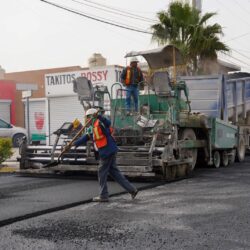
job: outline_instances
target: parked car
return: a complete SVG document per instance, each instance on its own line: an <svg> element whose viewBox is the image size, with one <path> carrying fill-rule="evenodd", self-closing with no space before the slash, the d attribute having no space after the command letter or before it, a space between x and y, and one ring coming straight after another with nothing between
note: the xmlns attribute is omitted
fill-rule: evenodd
<svg viewBox="0 0 250 250"><path fill-rule="evenodd" d="M0 137L7 137L12 138L12 142L14 147L19 147L22 141L22 138L25 136L27 136L27 130L23 128L19 127L17 127L1 119L0 120Z"/></svg>

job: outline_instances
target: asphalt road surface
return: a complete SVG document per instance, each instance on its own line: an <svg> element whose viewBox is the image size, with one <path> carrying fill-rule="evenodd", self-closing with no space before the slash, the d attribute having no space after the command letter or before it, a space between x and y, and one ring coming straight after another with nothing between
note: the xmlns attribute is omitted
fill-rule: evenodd
<svg viewBox="0 0 250 250"><path fill-rule="evenodd" d="M98 195L98 188L99 186L97 180L91 180L63 178L40 178L22 177L14 175L0 175L0 226L25 218L30 217L50 211L57 210L90 201L93 197ZM108 183L109 189L111 195L123 192L124 190L117 184L112 181ZM142 187L153 185L149 183L135 183L135 186Z"/></svg>
<svg viewBox="0 0 250 250"><path fill-rule="evenodd" d="M89 203L64 210L47 214L8 225L0 228L0 249L66 249L143 249L154 250L159 249L184 250L246 250L250 248L250 157L246 162L225 168L215 169L198 169L192 178L159 186L139 192L137 199L133 201L126 195L112 197L110 202L104 204Z"/></svg>

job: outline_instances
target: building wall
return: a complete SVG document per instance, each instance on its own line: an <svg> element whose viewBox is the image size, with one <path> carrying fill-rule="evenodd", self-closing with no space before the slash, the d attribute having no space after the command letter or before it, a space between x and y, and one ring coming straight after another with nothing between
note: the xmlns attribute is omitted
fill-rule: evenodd
<svg viewBox="0 0 250 250"><path fill-rule="evenodd" d="M38 90L33 92L32 94L32 98L41 98L45 97L45 89L44 85L45 79L45 74L47 74L59 72L65 72L83 69L79 66L72 66L70 67L55 68L49 69L36 70L20 72L5 73L5 74L4 78L7 80L11 80L16 82L17 83L28 83L37 84L38 86ZM15 124L18 126L25 127L24 110L24 106L22 102L22 95L21 91L15 91Z"/></svg>
<svg viewBox="0 0 250 250"><path fill-rule="evenodd" d="M30 100L34 99L46 97L45 86L48 82L48 75L56 76L52 79L58 82L59 78L56 77L59 76L67 77L63 80L67 79L68 75L73 72L80 72L95 84L98 84L102 82L107 82L112 83L118 81L120 77L120 73L123 67L116 65L108 65L110 66L105 66L89 68L83 68L79 66L74 66L68 67L47 69L26 71L22 72L17 72L5 73L4 78L6 79L7 85L2 85L2 91L0 88L0 92L7 93L6 89L10 88L9 83L12 82L12 90L14 94L14 98L7 98L12 100L12 123L17 126L25 127L25 104L22 99L22 91L16 91L16 83L34 84L38 84L38 90L33 92ZM60 90L58 88L56 95L59 95ZM111 74L111 78L108 76ZM72 87L70 89L72 92Z"/></svg>
<svg viewBox="0 0 250 250"><path fill-rule="evenodd" d="M13 124L17 123L16 122L16 102L16 86L14 81L2 80L0 80L0 100L11 100L10 117L10 122Z"/></svg>
<svg viewBox="0 0 250 250"><path fill-rule="evenodd" d="M47 74L45 77L45 94L47 98L46 115L46 135L50 135L47 137L47 144L52 144L55 139L55 136L51 134L56 130L61 127L64 122L70 122L77 118L82 122L84 118L84 110L82 105L78 99L77 94L73 90L73 80L80 76L85 77L92 82L93 86L106 86L111 94L111 88L114 83L119 82L121 72L123 68L122 66L114 65L108 65L106 66L102 66L94 67L83 69L79 71L60 72L51 74ZM104 98L104 103L102 104L106 110L106 114L108 114L110 107L110 101L107 95ZM121 87L117 84L113 89L113 94L117 93L116 89ZM99 105L96 102L95 105Z"/></svg>

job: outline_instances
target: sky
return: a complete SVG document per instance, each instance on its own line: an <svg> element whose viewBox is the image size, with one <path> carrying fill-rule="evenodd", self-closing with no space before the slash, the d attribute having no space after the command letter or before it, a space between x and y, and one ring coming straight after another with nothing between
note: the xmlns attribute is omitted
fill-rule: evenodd
<svg viewBox="0 0 250 250"><path fill-rule="evenodd" d="M40 0L0 0L0 64L7 72L11 72L71 66L78 65L84 67L88 67L88 59L94 53L101 53L107 60L107 64L125 65L126 61L124 57L127 52L157 48L157 44L152 42L150 34L123 29L89 19L52 6ZM156 13L162 10L166 10L170 0L128 0L124 1L112 0L47 0L78 11L89 16L104 19L111 23L150 32L150 26L157 20ZM217 12L216 16L211 19L212 23L218 22L223 28L224 35L222 39L231 49L229 56L220 55L221 59L241 66L242 70L250 72L250 0L202 0L202 12ZM110 8L122 10L122 14L118 15L113 14L115 10ZM109 12L102 11L107 4ZM130 14L130 18L124 15Z"/></svg>

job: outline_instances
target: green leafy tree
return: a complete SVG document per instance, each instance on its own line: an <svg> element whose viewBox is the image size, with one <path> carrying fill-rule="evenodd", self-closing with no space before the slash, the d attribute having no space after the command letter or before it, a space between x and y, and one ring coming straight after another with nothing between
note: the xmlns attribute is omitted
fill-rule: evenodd
<svg viewBox="0 0 250 250"><path fill-rule="evenodd" d="M177 1L170 4L167 11L160 11L157 15L159 22L151 26L153 32L152 41L156 41L159 45L172 44L176 46L180 51L186 64L191 66L193 72L197 73L199 62L202 66L202 61L209 59L216 59L218 52L228 52L229 50L228 46L224 43L220 41L220 36L223 36L222 27L216 23L211 25L207 25L207 21L217 13L206 13L203 15L196 9L187 4Z"/></svg>

